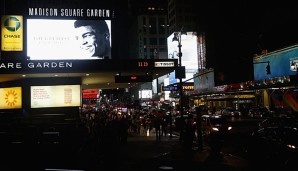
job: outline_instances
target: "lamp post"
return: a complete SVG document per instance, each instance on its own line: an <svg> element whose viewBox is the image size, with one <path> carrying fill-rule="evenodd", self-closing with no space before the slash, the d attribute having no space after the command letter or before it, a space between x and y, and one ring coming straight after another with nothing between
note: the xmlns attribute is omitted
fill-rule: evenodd
<svg viewBox="0 0 298 171"><path fill-rule="evenodd" d="M178 75L179 81L179 102L180 100L179 112L181 116L182 118L183 116L183 111L182 102L183 96L182 98L183 94L183 85L182 78L185 78L185 69L186 68L182 67L182 63L181 59L182 57L181 46L182 48L181 39L181 31L179 32L175 32L172 41L178 41L178 56L177 54L179 61L178 69L176 69L176 79Z"/></svg>

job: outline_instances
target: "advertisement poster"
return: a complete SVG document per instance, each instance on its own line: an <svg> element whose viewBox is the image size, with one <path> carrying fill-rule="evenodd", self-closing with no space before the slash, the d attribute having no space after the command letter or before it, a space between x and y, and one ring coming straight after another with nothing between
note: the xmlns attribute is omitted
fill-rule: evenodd
<svg viewBox="0 0 298 171"><path fill-rule="evenodd" d="M28 59L33 60L72 60L81 59L79 60L88 59L111 59L111 31L110 33L111 21L109 20L65 20L43 19L27 19L27 53Z"/></svg>
<svg viewBox="0 0 298 171"><path fill-rule="evenodd" d="M23 17L21 16L17 16L3 15L1 19L1 50L4 51L23 51Z"/></svg>
<svg viewBox="0 0 298 171"><path fill-rule="evenodd" d="M80 85L59 85L55 86L31 86L31 108L35 108L54 107L66 107L77 106L81 106L81 90Z"/></svg>
<svg viewBox="0 0 298 171"><path fill-rule="evenodd" d="M21 109L22 107L22 88L20 87L12 87L10 88L0 88L0 109Z"/></svg>

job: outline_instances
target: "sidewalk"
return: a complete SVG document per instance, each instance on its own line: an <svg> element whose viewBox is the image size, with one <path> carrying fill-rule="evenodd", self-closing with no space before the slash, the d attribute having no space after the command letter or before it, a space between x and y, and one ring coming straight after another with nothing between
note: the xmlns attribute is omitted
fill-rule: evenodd
<svg viewBox="0 0 298 171"><path fill-rule="evenodd" d="M188 169L188 171L200 169L202 171L206 170L237 171L246 171L250 170L248 161L239 157L234 155L221 153L220 157L215 157L211 155L211 149L207 146L203 146L202 151L197 150L196 147L190 152L186 150L184 146L179 143L179 135L176 133L174 133L172 138L163 136L160 142L156 142L155 135L151 133L149 136L141 136L133 134L128 137L127 148L132 151L137 149L144 154L143 158L146 158L155 168L152 169L165 170L183 170ZM139 149L135 146L140 146L136 142L142 143L143 148L149 148L151 143L155 151L146 151L146 149ZM130 144L134 145L133 149L129 148Z"/></svg>

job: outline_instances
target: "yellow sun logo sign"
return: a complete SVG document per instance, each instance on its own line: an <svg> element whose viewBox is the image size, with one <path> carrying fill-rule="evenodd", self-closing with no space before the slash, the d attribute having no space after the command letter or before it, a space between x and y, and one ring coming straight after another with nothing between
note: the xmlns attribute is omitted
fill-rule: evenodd
<svg viewBox="0 0 298 171"><path fill-rule="evenodd" d="M22 108L22 88L20 87L12 87L10 88L0 88L0 109L18 109Z"/></svg>
<svg viewBox="0 0 298 171"><path fill-rule="evenodd" d="M5 96L5 101L7 105L11 107L16 105L18 97L17 98L17 93L13 90L9 90Z"/></svg>

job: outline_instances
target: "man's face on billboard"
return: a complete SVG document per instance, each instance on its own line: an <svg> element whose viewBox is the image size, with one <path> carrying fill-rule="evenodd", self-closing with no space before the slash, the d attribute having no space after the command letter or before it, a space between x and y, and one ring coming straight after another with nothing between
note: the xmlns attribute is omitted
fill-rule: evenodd
<svg viewBox="0 0 298 171"><path fill-rule="evenodd" d="M79 41L79 45L82 50L82 55L88 57L94 56L96 51L97 46L98 46L96 42L96 33L94 29L90 26L83 26L76 28L76 39Z"/></svg>

